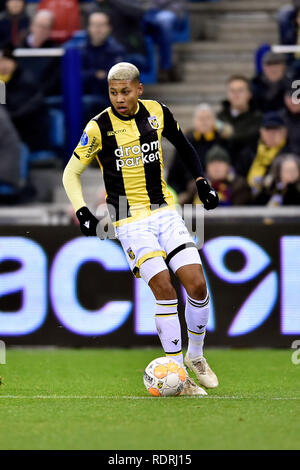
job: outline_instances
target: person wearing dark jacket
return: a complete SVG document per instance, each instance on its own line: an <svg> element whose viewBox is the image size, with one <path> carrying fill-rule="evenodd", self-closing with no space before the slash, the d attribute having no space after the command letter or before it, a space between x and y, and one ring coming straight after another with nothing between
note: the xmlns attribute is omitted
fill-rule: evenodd
<svg viewBox="0 0 300 470"><path fill-rule="evenodd" d="M297 13L300 8L300 0L292 0L292 5L285 5L281 7L278 13L278 21L280 40L281 44L286 45L294 45L297 41L298 30L297 21Z"/></svg>
<svg viewBox="0 0 300 470"><path fill-rule="evenodd" d="M17 189L20 183L20 147L21 143L18 135L12 123L4 105L0 105L0 184L8 184Z"/></svg>
<svg viewBox="0 0 300 470"><path fill-rule="evenodd" d="M293 5L285 5L280 9L278 17L279 25L280 38L281 44L288 45L300 45L300 0L293 0ZM289 64L290 76L294 79L300 79L300 53L297 52L293 54L288 54L287 58L288 66Z"/></svg>
<svg viewBox="0 0 300 470"><path fill-rule="evenodd" d="M237 206L246 205L251 202L251 190L247 183L246 179L236 174L231 165L230 156L226 150L218 145L214 145L208 152L206 156L206 176L212 187L217 191L219 198L220 206L230 206L234 205ZM199 205L200 201L197 195L193 202Z"/></svg>
<svg viewBox="0 0 300 470"><path fill-rule="evenodd" d="M243 150L248 147L255 148L259 137L259 130L262 116L260 111L256 109L252 96L248 79L242 76L234 76L229 79L227 86L227 100L223 102L222 110L218 114L218 118L222 121L231 125L233 129L232 136L228 139L230 156L235 169L240 155Z"/></svg>
<svg viewBox="0 0 300 470"><path fill-rule="evenodd" d="M259 110L263 113L274 111L278 111L284 108L284 95L287 84L287 75L286 60L284 55L270 52L263 57L263 72L252 79L251 86L254 100Z"/></svg>
<svg viewBox="0 0 300 470"><path fill-rule="evenodd" d="M182 29L186 12L186 0L141 0L145 5L147 11L144 17L144 26L146 34L149 34L158 46L160 59L159 60L160 69L158 75L159 82L178 81L181 79L174 65L172 55L173 35L174 31Z"/></svg>
<svg viewBox="0 0 300 470"><path fill-rule="evenodd" d="M275 158L268 175L264 178L262 192L255 198L255 203L261 205L267 205L271 207L291 205L300 205L300 160L299 156L292 154L284 154Z"/></svg>
<svg viewBox="0 0 300 470"><path fill-rule="evenodd" d="M45 150L48 146L48 110L44 103L43 97L42 93L38 90L37 84L33 82L31 77L28 77L18 65L14 56L12 48L6 48L1 52L0 59L0 78L6 85L6 106L12 121L16 128L22 141L26 143L32 151Z"/></svg>
<svg viewBox="0 0 300 470"><path fill-rule="evenodd" d="M29 26L29 18L25 12L25 0L6 0L6 11L2 12L0 16L0 48L4 47L9 41L12 45L16 47L20 45L26 34Z"/></svg>
<svg viewBox="0 0 300 470"><path fill-rule="evenodd" d="M288 131L289 145L289 150L294 153L300 156L300 106L299 93L297 99L292 98L296 90L289 87L286 92L284 97L285 103L285 108L282 114L282 116Z"/></svg>
<svg viewBox="0 0 300 470"><path fill-rule="evenodd" d="M227 147L227 140L232 132L231 126L225 124L220 121L216 120L215 114L210 106L206 104L201 104L195 108L193 129L187 132L186 136L193 145L199 155L203 168L205 168L206 162L206 153L216 144L225 148ZM193 180L192 176L183 163L177 151L175 152L169 172L168 177L168 183L175 191L179 196L179 202L182 203L190 202L185 199L186 192L189 186L189 182Z"/></svg>
<svg viewBox="0 0 300 470"><path fill-rule="evenodd" d="M247 181L252 190L254 196L261 191L264 179L269 172L271 165L278 156L289 151L287 130L284 122L279 113L268 113L264 116L260 131L260 139L256 150L251 157L252 162L247 175Z"/></svg>
<svg viewBox="0 0 300 470"><path fill-rule="evenodd" d="M126 56L126 51L124 47L116 41L111 34L112 30L109 16L104 13L97 12L91 14L89 18L88 31L88 38L86 43L81 47L82 61L82 69L84 93L94 96L88 108L89 119L94 115L98 114L101 110L109 106L109 100L107 86L107 75L110 68L117 63L123 61Z"/></svg>
<svg viewBox="0 0 300 470"><path fill-rule="evenodd" d="M19 63L24 71L28 72L28 75L32 75L34 81L39 84L39 88L44 95L45 96L59 95L61 92L61 67L60 58L56 57L50 57L31 57L19 58ZM47 10L39 10L32 19L30 27L30 31L21 44L21 47L26 48L52 48L57 45L50 39L54 21L54 16L52 12Z"/></svg>
<svg viewBox="0 0 300 470"><path fill-rule="evenodd" d="M85 18L91 14L91 13L98 12L106 13L110 17L112 26L113 36L118 42L124 46L127 52L126 60L134 64L141 70L146 70L148 66L147 61L147 54L145 36L142 29L142 20L145 12L142 3L138 0L98 0L87 5ZM88 23L86 19L84 23Z"/></svg>

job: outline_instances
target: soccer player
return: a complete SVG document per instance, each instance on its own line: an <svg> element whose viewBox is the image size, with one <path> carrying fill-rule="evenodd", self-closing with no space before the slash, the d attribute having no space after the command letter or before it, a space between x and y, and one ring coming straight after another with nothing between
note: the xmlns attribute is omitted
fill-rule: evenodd
<svg viewBox="0 0 300 470"><path fill-rule="evenodd" d="M194 371L200 384L207 388L217 387L218 379L203 356L203 344L209 313L209 297L198 251L181 217L176 211L172 195L168 190L163 175L163 158L161 144L162 136L166 137L176 148L195 179L200 199L207 210L218 207L218 196L204 177L200 161L196 152L184 135L169 109L157 101L139 99L143 91L138 69L130 63L122 62L112 67L108 74L108 83L111 106L89 121L79 142L64 171L63 184L79 220L82 233L87 236L95 236L99 220L90 212L83 199L80 175L95 157L102 171L107 195L106 201L115 230L116 238L120 241L133 274L141 278L149 285L156 299L155 321L158 333L166 356L174 357L178 362ZM175 273L187 292L185 315L188 332L188 350L184 360L181 345L181 330L177 310L177 295L171 281L168 266ZM181 395L207 395L189 376Z"/></svg>

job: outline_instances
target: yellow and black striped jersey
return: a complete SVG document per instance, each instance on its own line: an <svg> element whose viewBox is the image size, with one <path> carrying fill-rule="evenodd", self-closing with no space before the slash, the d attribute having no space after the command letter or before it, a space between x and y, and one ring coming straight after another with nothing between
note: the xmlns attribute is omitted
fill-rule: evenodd
<svg viewBox="0 0 300 470"><path fill-rule="evenodd" d="M194 150L186 140L173 116L167 107L154 100L139 100L137 112L132 116L121 116L113 107L109 107L89 122L86 127L74 154L83 164L87 165L96 157L103 174L106 192L106 199L112 220L117 225L128 221L128 217L138 217L141 213L149 215L153 210L174 205L173 196L168 190L163 174L164 165L161 142L163 135L174 144L180 152L180 148L193 163L192 168L195 177L203 175L197 155L195 160Z"/></svg>

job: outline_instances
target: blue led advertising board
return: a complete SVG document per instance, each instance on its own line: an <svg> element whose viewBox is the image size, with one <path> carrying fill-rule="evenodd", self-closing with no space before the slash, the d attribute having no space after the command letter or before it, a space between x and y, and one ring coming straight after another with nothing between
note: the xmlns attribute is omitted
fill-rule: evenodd
<svg viewBox="0 0 300 470"><path fill-rule="evenodd" d="M49 226L18 227L0 227L0 338L8 344L19 345L49 345L83 347L124 347L148 345L159 345L154 322L155 299L143 280L134 278L130 271L120 245L116 240L101 241L97 238L86 238L81 236L77 227ZM211 299L211 308L206 344L211 346L262 347L290 347L291 342L300 334L300 224L281 221L274 224L267 224L258 219L245 224L237 220L227 224L221 219L212 223L206 222L204 248L200 251ZM185 332L184 310L185 292L173 276L180 302L179 309L182 326Z"/></svg>

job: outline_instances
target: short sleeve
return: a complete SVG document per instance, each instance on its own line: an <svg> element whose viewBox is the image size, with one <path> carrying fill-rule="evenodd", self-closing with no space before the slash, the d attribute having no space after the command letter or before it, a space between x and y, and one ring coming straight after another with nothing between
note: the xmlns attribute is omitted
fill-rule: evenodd
<svg viewBox="0 0 300 470"><path fill-rule="evenodd" d="M79 159L84 165L89 165L94 158L101 149L102 147L101 135L100 130L98 125L95 121L91 120L87 125L82 135L78 144L73 153L74 153L75 157Z"/></svg>

